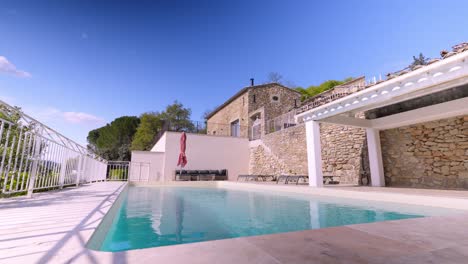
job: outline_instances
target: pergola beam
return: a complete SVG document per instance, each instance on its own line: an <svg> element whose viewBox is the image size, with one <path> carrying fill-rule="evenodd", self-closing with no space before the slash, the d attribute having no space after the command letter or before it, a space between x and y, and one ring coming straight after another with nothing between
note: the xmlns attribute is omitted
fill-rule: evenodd
<svg viewBox="0 0 468 264"><path fill-rule="evenodd" d="M459 99L438 104L420 108L413 110L372 120L371 121L371 127L379 130L389 129L426 122L449 118L468 114L468 98L467 97Z"/></svg>
<svg viewBox="0 0 468 264"><path fill-rule="evenodd" d="M372 186L385 186L384 174L379 131L389 129L464 115L468 115L468 97L453 100L395 114L375 119L361 119L352 117L357 113L386 106L431 94L462 85L468 83L468 52L464 52L441 61L406 74L337 100L296 115L296 120L305 121L307 146L309 181L309 186L322 187L323 181L320 136L320 123L329 123L354 127L365 128L368 147Z"/></svg>
<svg viewBox="0 0 468 264"><path fill-rule="evenodd" d="M314 122L327 123L363 128L372 128L382 130L395 128L405 126L448 118L465 115L468 115L468 97L458 99L442 103L424 107L388 116L375 119L364 119L349 117L338 115Z"/></svg>
<svg viewBox="0 0 468 264"><path fill-rule="evenodd" d="M338 116L334 116L324 119L320 120L319 122L335 124L355 127L364 128L372 127L372 122L371 120L356 118L343 116L341 115L336 115Z"/></svg>

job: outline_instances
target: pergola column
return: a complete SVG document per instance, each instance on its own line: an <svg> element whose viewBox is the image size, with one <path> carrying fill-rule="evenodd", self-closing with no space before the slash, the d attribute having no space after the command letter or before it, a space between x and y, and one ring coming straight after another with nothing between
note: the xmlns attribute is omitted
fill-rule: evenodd
<svg viewBox="0 0 468 264"><path fill-rule="evenodd" d="M322 187L323 185L322 161L321 150L320 131L320 127L319 122L314 121L310 121L305 123L306 133L307 153L308 165L309 185L313 187Z"/></svg>
<svg viewBox="0 0 468 264"><path fill-rule="evenodd" d="M382 157L379 130L372 128L366 128L366 133L368 149L369 159L371 178L371 185L375 187L381 187L385 186L385 181L384 174Z"/></svg>

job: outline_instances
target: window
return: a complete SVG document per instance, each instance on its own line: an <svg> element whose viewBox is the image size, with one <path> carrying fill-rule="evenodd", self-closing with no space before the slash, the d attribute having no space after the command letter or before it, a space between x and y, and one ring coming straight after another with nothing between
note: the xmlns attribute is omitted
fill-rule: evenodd
<svg viewBox="0 0 468 264"><path fill-rule="evenodd" d="M231 136L234 137L240 137L240 124L239 119L231 123Z"/></svg>
<svg viewBox="0 0 468 264"><path fill-rule="evenodd" d="M271 96L273 97L271 98L273 102L278 102L279 101L279 97L277 95L273 95L275 96Z"/></svg>
<svg viewBox="0 0 468 264"><path fill-rule="evenodd" d="M253 98L253 103L256 103L256 95L254 93Z"/></svg>

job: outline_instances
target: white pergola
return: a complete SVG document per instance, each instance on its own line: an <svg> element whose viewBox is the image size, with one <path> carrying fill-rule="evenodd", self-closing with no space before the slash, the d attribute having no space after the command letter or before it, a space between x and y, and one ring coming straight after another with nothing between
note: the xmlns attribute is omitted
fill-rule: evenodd
<svg viewBox="0 0 468 264"><path fill-rule="evenodd" d="M430 121L448 118L468 114L468 97L461 98L374 119L355 118L356 114L428 95L468 84L468 52L463 52L395 78L375 85L369 88L296 115L297 120L305 121L308 162L309 186L321 187L323 183L320 131L319 123L328 123L365 128L368 146L371 177L371 186L385 186L379 131Z"/></svg>

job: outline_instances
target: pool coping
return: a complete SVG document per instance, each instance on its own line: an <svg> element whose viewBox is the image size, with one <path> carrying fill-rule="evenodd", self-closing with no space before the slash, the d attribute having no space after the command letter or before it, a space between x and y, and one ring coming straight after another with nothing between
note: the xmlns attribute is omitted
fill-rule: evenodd
<svg viewBox="0 0 468 264"><path fill-rule="evenodd" d="M114 261L118 259L125 259L123 263L144 262L197 263L301 263L314 261L332 263L391 263L389 257L394 257L394 263L405 263L427 258L438 259L442 262L446 262L446 258L455 259L460 263L468 257L458 253L468 250L468 233L461 231L468 227L468 212L461 215L451 216L437 216L351 225L319 229L247 237L231 238L194 243L139 249L117 252L108 252L92 251L102 258L110 258ZM462 210L468 210L465 198L441 197L371 191L364 192L302 186L266 185L251 183L223 182L173 182L146 184L131 184L131 186L164 186L213 187L246 190L254 190L281 191L286 193L305 194L356 199L356 194L359 194L359 199L426 206L438 207ZM353 252L349 249L368 251L365 253ZM459 226L451 226L450 223L454 223ZM387 234L389 229L393 234Z"/></svg>
<svg viewBox="0 0 468 264"><path fill-rule="evenodd" d="M378 191L382 188L374 188L377 190L360 191L351 189L345 191L345 187L339 188L316 188L305 185L300 186L294 185L293 186L272 184L263 184L243 182L221 181L207 181L205 182L165 182L145 184L139 183L130 183L130 186L175 186L198 187L212 187L245 190L255 190L273 192L280 192L297 194L344 198L364 200L414 205L461 210L468 210L468 191L466 191L466 198L415 194L408 194L396 192Z"/></svg>
<svg viewBox="0 0 468 264"><path fill-rule="evenodd" d="M394 257L394 263L405 263L424 258L439 259L440 263L447 262L447 257L465 261L468 256L464 255L468 250L468 213L456 216L440 216L380 222L267 235L235 238L169 246L133 250L118 252L108 252L96 251L85 247L83 243L73 243L54 252L44 251L43 255L31 256L26 252L21 252L25 256L3 263L25 263L25 258L30 263L45 263L49 261L56 263L139 263L151 262L184 263L206 263L210 262L227 263L300 263L312 261L334 263L360 263L364 262L373 263L389 262L389 257ZM370 200L395 202L396 196L406 203L429 206L427 201L431 201L430 206L437 204L447 208L467 210L460 202L467 202L465 198L453 198L422 195L392 194L387 192L371 191L362 192L354 190L344 190L325 188L310 188L306 186L292 186L266 185L251 183L223 182L193 182L149 184L145 186L172 186L217 187L249 189L265 189L269 191L279 191L311 194L336 197L337 192L344 197L355 198L358 194L360 199L365 198ZM102 185L114 184L102 198L90 192L84 193L75 199L86 199L93 196L97 203L105 200L107 205L101 212L112 217L111 211L113 207L119 208L117 201L121 196L123 189L113 183L98 183ZM79 236L87 243L97 227L105 219L100 216L93 219L89 229L77 232L71 229L65 235L72 240ZM27 251L33 253L44 245L36 245L27 246ZM67 190L43 195L65 195ZM84 217L91 212L83 210L76 215ZM2 253L9 253L7 249L0 249ZM142 184L130 184L138 187Z"/></svg>

